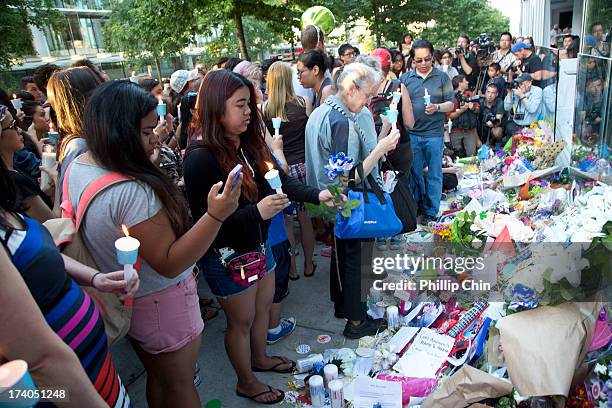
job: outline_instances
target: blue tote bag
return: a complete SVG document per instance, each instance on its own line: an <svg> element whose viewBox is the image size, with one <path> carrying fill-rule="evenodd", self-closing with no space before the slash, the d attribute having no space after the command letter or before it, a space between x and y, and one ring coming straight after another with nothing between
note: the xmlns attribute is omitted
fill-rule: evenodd
<svg viewBox="0 0 612 408"><path fill-rule="evenodd" d="M390 195L382 191L371 174L364 178L363 164L359 163L349 172L349 181L348 200L356 199L362 203L353 210L350 217L344 217L339 213L336 220L335 231L336 238L345 239L386 238L400 233L403 227L401 220L396 215ZM355 183L355 170L359 175L360 183Z"/></svg>

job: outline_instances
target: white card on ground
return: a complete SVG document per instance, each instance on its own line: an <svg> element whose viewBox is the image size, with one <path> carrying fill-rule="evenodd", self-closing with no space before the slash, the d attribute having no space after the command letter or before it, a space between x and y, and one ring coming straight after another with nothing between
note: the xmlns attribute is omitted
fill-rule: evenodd
<svg viewBox="0 0 612 408"><path fill-rule="evenodd" d="M366 376L359 376L353 381L354 403L354 408L371 408L374 404L379 403L384 408L402 408L402 388L400 382L395 382L372 379Z"/></svg>
<svg viewBox="0 0 612 408"><path fill-rule="evenodd" d="M392 337L388 344L389 344L390 350L398 354L409 342L417 333L420 329L417 327L401 327L397 333Z"/></svg>
<svg viewBox="0 0 612 408"><path fill-rule="evenodd" d="M396 364L392 367L404 376L408 377L425 378L436 378L436 373L445 361L453 347L455 339L446 335L438 334L435 330L424 328L417 334L413 343Z"/></svg>

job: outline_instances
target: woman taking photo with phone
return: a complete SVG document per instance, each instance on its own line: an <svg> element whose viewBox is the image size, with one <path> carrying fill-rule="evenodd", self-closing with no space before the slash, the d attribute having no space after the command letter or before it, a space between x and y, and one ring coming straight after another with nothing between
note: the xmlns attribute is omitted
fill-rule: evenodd
<svg viewBox="0 0 612 408"><path fill-rule="evenodd" d="M113 185L100 192L89 206L80 231L85 244L102 272L120 269L117 259L114 242L123 235L120 226L125 225L129 230L130 235L139 240L140 267L138 273L142 284L134 298L131 325L128 333L134 348L147 372L147 401L150 408L173 406L191 408L202 407L194 382L196 360L200 348L203 325L198 304L197 285L194 274L194 264L208 249L225 219L237 208L241 185L241 176L237 178L234 190L224 189L223 194L217 194L223 183L217 178L201 199L207 201L207 212L199 214L191 228L186 205L180 192L150 159L158 142L152 130L157 126L156 99L139 86L128 81L113 81L102 84L91 97L85 112L85 134L87 138L88 152L75 159L66 174L68 181L68 198L75 209L86 188L101 177L116 173L127 176L128 180ZM234 178L233 173L228 176L228 181Z"/></svg>
<svg viewBox="0 0 612 408"><path fill-rule="evenodd" d="M295 363L283 357L271 357L265 352L270 309L275 289L274 261L264 244L267 240L270 219L289 205L288 195L293 200L312 203L333 202L330 192L310 188L287 176L278 168L284 194L275 194L264 177L275 162L264 140L264 128L256 102L257 96L253 84L241 75L224 70L209 72L201 85L197 108L192 124L191 138L185 161L185 184L192 214L196 218L210 209L202 194L209 190L218 178L224 178L237 164L241 165L244 179L238 210L228 217L210 249L200 261L202 271L209 286L223 308L227 318L227 329L225 333L225 344L228 355L237 375L236 395L264 404L274 404L283 400L284 393L261 382L255 377L254 372L263 371L291 373Z"/></svg>

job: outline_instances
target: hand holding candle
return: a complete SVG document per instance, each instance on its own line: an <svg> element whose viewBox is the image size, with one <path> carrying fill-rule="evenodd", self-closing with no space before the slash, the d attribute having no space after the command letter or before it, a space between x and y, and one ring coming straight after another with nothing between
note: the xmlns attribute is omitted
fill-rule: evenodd
<svg viewBox="0 0 612 408"><path fill-rule="evenodd" d="M272 118L272 123L274 130L274 137L277 138L278 138L280 134L280 130L281 124L282 121L280 117L274 117L276 118Z"/></svg>
<svg viewBox="0 0 612 408"><path fill-rule="evenodd" d="M273 164L269 162L265 162L269 170L264 176L268 182L271 188L275 190L277 194L284 194L282 190L282 182L278 170L274 169Z"/></svg>
<svg viewBox="0 0 612 408"><path fill-rule="evenodd" d="M15 110L21 110L23 106L23 103L21 99L19 98L17 98L16 94L13 94L13 98L11 101L12 104Z"/></svg>
<svg viewBox="0 0 612 408"><path fill-rule="evenodd" d="M166 113L166 105L163 101L161 94L159 97L158 95L158 104L156 108L157 113L159 117L159 122L164 121Z"/></svg>
<svg viewBox="0 0 612 408"><path fill-rule="evenodd" d="M122 229L125 235L126 236L120 238L115 241L115 245L118 263L124 266L124 276L126 283L130 282L135 271L133 266L137 261L140 242L136 239L129 236L129 232L126 226L122 224Z"/></svg>

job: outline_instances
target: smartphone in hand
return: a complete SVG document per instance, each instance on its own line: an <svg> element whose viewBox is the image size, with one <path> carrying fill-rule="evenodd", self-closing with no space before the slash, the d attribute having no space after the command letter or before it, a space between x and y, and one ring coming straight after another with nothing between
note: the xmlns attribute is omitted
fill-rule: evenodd
<svg viewBox="0 0 612 408"><path fill-rule="evenodd" d="M237 164L231 172L234 173L234 176L233 176L230 188L230 191L233 191L238 181L239 177L242 172L243 167L241 164Z"/></svg>

